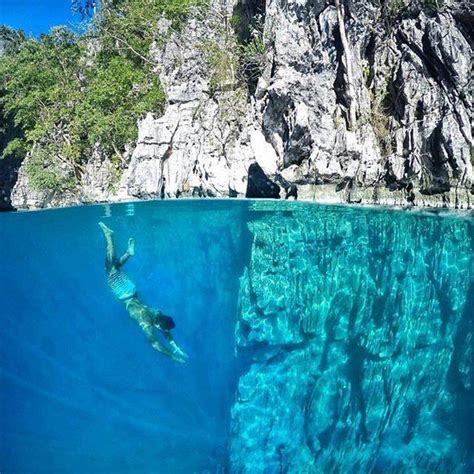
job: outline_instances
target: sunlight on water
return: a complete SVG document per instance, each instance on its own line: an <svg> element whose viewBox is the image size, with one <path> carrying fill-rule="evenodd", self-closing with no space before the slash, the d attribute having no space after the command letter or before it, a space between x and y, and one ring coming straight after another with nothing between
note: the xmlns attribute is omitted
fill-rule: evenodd
<svg viewBox="0 0 474 474"><path fill-rule="evenodd" d="M474 306L473 255L474 230L472 215L354 208L268 201L177 201L130 203L0 215L0 318L0 472L208 473L353 472L471 472L473 465L473 388L472 323ZM101 220L113 230L118 254L126 251L128 238L135 238L135 254L125 266L144 303L174 317L174 338L189 356L187 364L179 364L153 350L145 335L107 285L104 238L98 225Z"/></svg>

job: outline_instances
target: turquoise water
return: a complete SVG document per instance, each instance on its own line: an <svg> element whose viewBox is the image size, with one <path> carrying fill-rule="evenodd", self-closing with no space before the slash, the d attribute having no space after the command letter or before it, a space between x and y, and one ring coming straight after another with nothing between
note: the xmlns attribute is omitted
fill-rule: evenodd
<svg viewBox="0 0 474 474"><path fill-rule="evenodd" d="M473 471L473 402L474 222L470 214L399 211L260 201L177 201L149 202L0 215L0 472L149 473L464 472ZM136 239L136 253L125 266L143 301L175 318L174 337L190 357L186 365L176 363L153 350L141 330L108 288L104 267L105 243L97 222L111 226L119 253L124 252L129 236Z"/></svg>

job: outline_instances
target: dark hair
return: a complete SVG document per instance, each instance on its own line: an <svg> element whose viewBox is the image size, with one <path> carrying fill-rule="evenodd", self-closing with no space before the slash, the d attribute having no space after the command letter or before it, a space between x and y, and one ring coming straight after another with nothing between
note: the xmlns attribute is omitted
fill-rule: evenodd
<svg viewBox="0 0 474 474"><path fill-rule="evenodd" d="M155 325L158 325L161 329L168 330L175 328L175 323L172 317L162 314L160 314L155 317Z"/></svg>

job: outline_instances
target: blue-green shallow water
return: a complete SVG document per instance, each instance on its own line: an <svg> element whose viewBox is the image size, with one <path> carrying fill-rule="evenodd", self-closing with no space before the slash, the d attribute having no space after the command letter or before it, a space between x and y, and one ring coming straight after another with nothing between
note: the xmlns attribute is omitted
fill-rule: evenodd
<svg viewBox="0 0 474 474"><path fill-rule="evenodd" d="M469 215L413 213L287 203L236 201L178 201L126 204L0 215L0 472L126 473L131 472L185 473L200 472L349 472L393 472L472 472L473 413L472 408L473 224ZM175 337L190 356L187 365L178 365L155 352L107 286L104 265L105 244L97 223L101 220L114 229L119 251L124 251L128 237L136 238L136 254L126 266L145 302L175 317Z"/></svg>
<svg viewBox="0 0 474 474"><path fill-rule="evenodd" d="M242 207L219 203L147 203L131 205L98 206L0 216L1 313L0 472L192 472L212 468L223 461L229 431L229 405L233 396L235 367L233 333L239 277L243 266L240 233ZM151 348L137 324L130 318L107 286L104 266L105 244L97 223L101 220L113 228L119 252L125 251L127 239L132 236L136 239L136 255L126 264L126 271L135 282L144 301L174 317L176 322L175 337L190 357L187 365L179 365L160 355Z"/></svg>

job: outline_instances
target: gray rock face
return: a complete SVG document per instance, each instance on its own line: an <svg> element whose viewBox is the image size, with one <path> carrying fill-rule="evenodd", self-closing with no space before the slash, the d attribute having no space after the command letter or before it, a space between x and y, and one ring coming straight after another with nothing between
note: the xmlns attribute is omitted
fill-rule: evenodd
<svg viewBox="0 0 474 474"><path fill-rule="evenodd" d="M98 154L86 164L86 171L83 177L80 188L81 193L80 198L80 202L102 202L115 200L116 189L119 179L119 173L109 159L103 157Z"/></svg>
<svg viewBox="0 0 474 474"><path fill-rule="evenodd" d="M114 187L118 186L117 171L111 161L106 157L96 148L93 153L93 155L85 167L80 184L76 190L58 191L44 191L36 190L30 183L27 172L27 167L32 155L28 155L24 160L18 172L18 176L15 183L9 182L14 185L11 190L11 203L15 209L28 209L56 207L85 203L113 201L118 199Z"/></svg>
<svg viewBox="0 0 474 474"><path fill-rule="evenodd" d="M6 158L4 159L0 159L0 211L6 211L12 209L11 204L11 192L15 183L17 179L18 170L20 166L20 161L10 158Z"/></svg>
<svg viewBox="0 0 474 474"><path fill-rule="evenodd" d="M273 146L279 158L278 170L289 182L314 187L314 198L318 199L318 184L332 184L332 201L380 202L380 188L383 195L382 202L396 202L398 197L383 190L402 191L405 201L423 205L430 201L434 204L441 197L445 204L453 206L470 206L469 191L473 183L472 160L472 136L469 123L472 99L469 87L472 49L461 26L447 8L444 13L412 8L394 17L370 2L348 2L340 6L348 48L344 48L336 7L318 2L289 1L284 3L268 0L266 12L266 36L271 39L271 72L260 80L261 87L257 94L262 97L262 126L267 139ZM349 101L352 105L355 119L351 124ZM327 187L320 198L327 200ZM434 199L425 198L437 194Z"/></svg>
<svg viewBox="0 0 474 474"><path fill-rule="evenodd" d="M251 359L251 364L240 380L232 417L231 471L237 473L390 472L467 472L472 446L472 352L471 348L474 286L471 255L474 244L473 227L463 220L338 208L299 208L267 203L254 205L255 217L249 226L253 239L251 260L241 279L240 311L236 332L237 351ZM282 213L264 213L278 208Z"/></svg>
<svg viewBox="0 0 474 474"><path fill-rule="evenodd" d="M339 17L336 6L320 2L290 0L284 3L268 0L265 7L264 38L267 48L267 62L254 94L239 112L240 120L229 120L220 112L228 97L225 92L212 96L209 86L209 71L200 53L203 37L213 31L209 24L192 22L185 40L174 34L163 50L154 53L160 55L160 77L166 88L169 104L164 116L158 119L148 117L140 124L140 139L121 187L129 194L139 197L193 195L244 195L249 164L256 160L270 178L283 178L287 183L296 185L302 198L324 201L471 207L472 180L472 136L469 120L471 114L470 69L472 48L465 33L469 13L455 5L438 12L413 6L399 12L387 12L376 3L354 2L341 4Z"/></svg>
<svg viewBox="0 0 474 474"><path fill-rule="evenodd" d="M139 124L138 144L133 153L130 164L121 181L121 194L142 198L192 196L227 196L231 194L245 194L246 178L247 153L243 150L234 151L238 137L238 128L246 118L247 99L245 90L233 87L232 83L228 84L230 90L211 93L209 68L206 63L204 49L210 47L208 43L217 44L222 40L217 36L220 32L215 24L218 20L212 17L189 20L184 34L172 33L164 47L156 47L152 53L160 66L157 71L166 93L168 105L163 116L156 118L150 113ZM230 16L229 7L224 5L217 13ZM166 32L169 26L165 21L159 26Z"/></svg>
<svg viewBox="0 0 474 474"><path fill-rule="evenodd" d="M388 177L401 184L412 176L418 180L420 188L425 194L434 194L448 191L452 188L472 187L472 137L470 129L471 99L469 91L471 52L468 42L459 31L452 37L448 37L444 32L457 30L455 23L449 15L439 14L430 18L422 12L416 18L403 21L396 34L397 56L389 59L399 65L392 80L393 120L395 139L394 149L388 160L389 172Z"/></svg>
<svg viewBox="0 0 474 474"><path fill-rule="evenodd" d="M11 190L11 197L10 195L11 205L16 209L33 209L51 207L60 207L79 203L77 196L71 192L65 192L59 193L52 191L40 191L30 184L30 180L28 176L27 169L28 163L32 155L28 155L23 161L18 171L16 182Z"/></svg>
<svg viewBox="0 0 474 474"><path fill-rule="evenodd" d="M249 164L257 162L271 179L296 186L299 198L331 202L350 202L469 208L473 199L472 97L471 65L473 12L468 2L388 2L338 0L330 3L310 0L274 0L243 2L228 0L213 4L208 14L195 13L181 32L172 32L164 20L158 27L168 38L164 45L156 45L151 52L159 65L156 70L167 96L167 106L161 118L150 114L139 122L138 141L115 193L85 192L100 199L118 199L191 196L245 196ZM238 51L235 32L230 28L232 15L240 11L263 12L263 40L266 50L257 85L248 94L237 71ZM216 87L216 67L221 76ZM79 201L84 193L80 190L77 194Z"/></svg>

